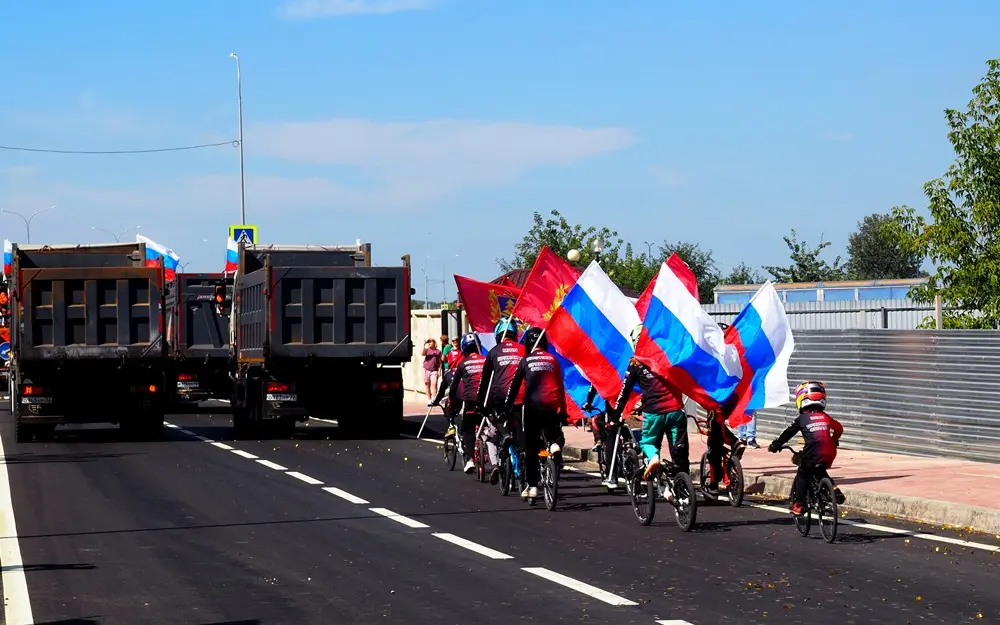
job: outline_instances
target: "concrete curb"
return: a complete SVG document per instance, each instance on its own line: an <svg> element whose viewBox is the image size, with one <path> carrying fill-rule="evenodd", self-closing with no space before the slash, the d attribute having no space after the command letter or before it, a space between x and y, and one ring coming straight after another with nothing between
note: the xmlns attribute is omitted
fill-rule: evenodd
<svg viewBox="0 0 1000 625"><path fill-rule="evenodd" d="M915 522L984 532L996 535L1000 534L1000 510L894 494L843 487L846 502L843 507L849 510L869 513L891 518L897 518ZM793 479L786 477L752 473L746 472L745 494L776 496L787 498L791 490ZM582 462L597 462L590 450L568 446L563 449L563 457ZM694 466L692 477L697 483L700 479L699 469Z"/></svg>

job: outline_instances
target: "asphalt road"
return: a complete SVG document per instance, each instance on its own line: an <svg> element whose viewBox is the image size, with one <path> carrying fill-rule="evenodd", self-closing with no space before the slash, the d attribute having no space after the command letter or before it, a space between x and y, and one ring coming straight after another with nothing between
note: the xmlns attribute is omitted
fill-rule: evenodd
<svg viewBox="0 0 1000 625"><path fill-rule="evenodd" d="M798 537L788 517L773 509L702 506L695 531L682 534L662 506L652 527L639 527L624 495L606 495L594 479L580 472L564 473L561 508L552 514L446 468L437 445L417 440L343 441L334 425L313 422L292 441L233 441L226 416L177 415L163 443L122 442L116 429L86 429L63 433L53 442L16 444L8 415L1 416L0 427L24 575L20 577L7 539L0 545L7 616L21 614L28 595L34 623L210 624L409 623L658 623L933 623L1000 622L999 558L982 549L844 525L837 545ZM998 543L994 537L965 537L937 530L946 539ZM895 528L918 529L893 521Z"/></svg>

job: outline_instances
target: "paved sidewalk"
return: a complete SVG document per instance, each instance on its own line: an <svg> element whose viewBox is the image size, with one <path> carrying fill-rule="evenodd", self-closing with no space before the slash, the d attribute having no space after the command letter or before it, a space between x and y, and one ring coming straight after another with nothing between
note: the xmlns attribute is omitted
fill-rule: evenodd
<svg viewBox="0 0 1000 625"><path fill-rule="evenodd" d="M847 507L889 517L897 517L919 522L973 529L1000 535L1000 502L991 496L995 486L1000 486L1000 464L866 452L840 448L836 464L829 472L847 497ZM765 450L769 440L760 439L761 449L747 449L742 459L747 485L747 493L787 496L796 470L789 453L771 454ZM591 460L592 434L581 427L565 427L564 434L567 442L565 455L568 459ZM706 448L704 439L689 420L690 460L696 481L700 459ZM439 409L435 409L428 420L425 437L437 436L444 430L444 420ZM406 413L410 420L422 420L427 411L426 404L407 402ZM801 445L801 439L792 439L792 446ZM670 457L664 444L663 457Z"/></svg>

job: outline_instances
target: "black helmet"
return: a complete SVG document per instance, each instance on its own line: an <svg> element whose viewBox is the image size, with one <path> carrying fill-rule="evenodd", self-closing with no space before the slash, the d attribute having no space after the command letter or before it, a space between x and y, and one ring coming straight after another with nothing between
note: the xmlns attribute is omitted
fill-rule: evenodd
<svg viewBox="0 0 1000 625"><path fill-rule="evenodd" d="M532 327L525 331L523 338L524 345L530 350L537 348L545 350L548 348L547 341L542 328Z"/></svg>

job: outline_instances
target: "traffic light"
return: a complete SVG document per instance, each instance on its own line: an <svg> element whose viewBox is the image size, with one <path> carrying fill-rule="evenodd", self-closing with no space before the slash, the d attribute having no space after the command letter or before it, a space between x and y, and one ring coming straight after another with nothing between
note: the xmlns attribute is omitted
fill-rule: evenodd
<svg viewBox="0 0 1000 625"><path fill-rule="evenodd" d="M9 307L9 293L6 283L2 283L0 286L0 326L8 326L10 312Z"/></svg>
<svg viewBox="0 0 1000 625"><path fill-rule="evenodd" d="M227 286L225 281L216 282L214 296L214 303L217 313L221 316L225 316L228 314L227 297Z"/></svg>

